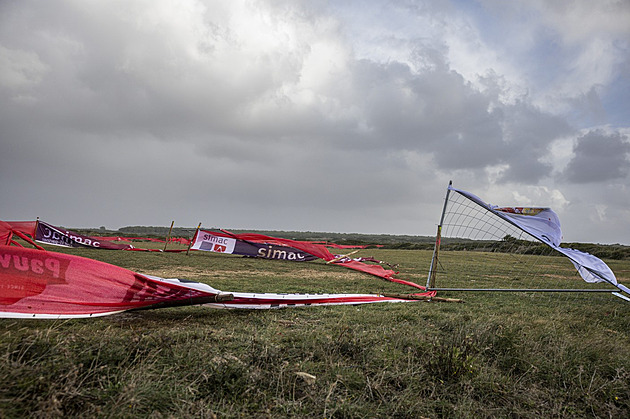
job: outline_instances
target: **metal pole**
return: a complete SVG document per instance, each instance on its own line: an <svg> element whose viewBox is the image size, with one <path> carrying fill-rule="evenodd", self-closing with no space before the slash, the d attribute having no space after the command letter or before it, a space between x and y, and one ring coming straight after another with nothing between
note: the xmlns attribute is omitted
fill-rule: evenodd
<svg viewBox="0 0 630 419"><path fill-rule="evenodd" d="M428 276L427 280L426 289L433 288L435 284L435 279L437 268L440 244L441 244L441 232L449 197L450 192L450 188L452 185L452 180L450 180L448 189L445 197L443 209L438 227L437 228L436 239Z"/></svg>
<svg viewBox="0 0 630 419"><path fill-rule="evenodd" d="M535 289L510 289L488 288L431 288L426 291L454 291L487 292L604 292L613 293L617 290L611 289Z"/></svg>

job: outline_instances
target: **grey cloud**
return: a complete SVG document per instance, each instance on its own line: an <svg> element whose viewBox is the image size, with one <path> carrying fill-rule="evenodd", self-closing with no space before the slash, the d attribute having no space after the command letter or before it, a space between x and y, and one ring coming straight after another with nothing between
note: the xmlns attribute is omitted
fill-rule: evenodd
<svg viewBox="0 0 630 419"><path fill-rule="evenodd" d="M506 78L491 71L476 85L452 68L447 58L449 46L440 39L438 26L447 21L449 9L440 10L433 37L399 30L400 13L388 14L393 29L375 57L366 48L361 60L352 54L354 44L342 34L349 24L324 6L292 2L247 2L236 8L232 2L190 2L191 10L167 7L156 1L156 8L133 2L0 2L0 58L13 64L0 69L0 192L15 198L0 203L0 219L50 215L52 223L93 225L166 224L174 217L180 225L195 225L200 221L227 227L408 232L433 233L443 189L450 178L473 193L492 182L513 186L555 181L558 189L564 181L608 180L628 173L620 154L627 153L627 137L603 134L606 152L595 158L604 169L584 173L581 166L592 156L589 139L580 139L563 179L550 179L553 159L546 159L551 141L575 134L562 115L553 115L533 105L529 96L506 102ZM346 12L358 15L358 21L372 21L370 7L385 8L385 4L357 3ZM368 39L383 40L366 25L353 28ZM381 60L389 45L397 49L393 59ZM499 170L503 177L488 178L487 169ZM116 203L113 210L103 210L103 202Z"/></svg>
<svg viewBox="0 0 630 419"><path fill-rule="evenodd" d="M600 130L592 130L577 139L574 149L574 156L563 173L563 177L572 183L580 184L605 182L623 179L630 174L630 143L627 136L619 133L606 133Z"/></svg>
<svg viewBox="0 0 630 419"><path fill-rule="evenodd" d="M456 152L458 148L479 141L494 143L501 140L500 134L498 114L488 110L491 99L471 88L460 75L452 71L440 72L413 73L408 66L396 62L385 65L367 61L360 61L355 71L358 96L370 125L371 132L380 147L398 147L427 152ZM462 160L454 164L470 166L469 162ZM486 156L485 161L493 159ZM484 144L475 144L478 148Z"/></svg>
<svg viewBox="0 0 630 419"><path fill-rule="evenodd" d="M197 41L213 41L213 37L220 37L227 51L235 51L219 56L211 50L202 57L191 57L185 41L177 41L177 33L167 26L141 24L139 13L126 15L123 11L116 13L103 7L94 10L65 4L66 8L56 6L27 9L28 15L16 15L14 20L2 25L2 44L36 57L51 70L34 91L34 104L27 110L31 116L55 125L69 125L78 130L103 133L115 130L127 134L150 131L154 135L169 139L183 132L203 132L209 129L221 132L238 132L243 129L242 112L252 101L276 89L291 78L291 72L300 66L299 50L274 57L248 56L239 51L239 44L220 30L211 30L212 22L205 22L208 31L198 35ZM16 36L27 22L34 30L27 38ZM237 67L231 69L225 59L232 59ZM15 33L7 30L14 25ZM107 25L102 24L104 18L108 21ZM18 95L28 92L14 92Z"/></svg>
<svg viewBox="0 0 630 419"><path fill-rule="evenodd" d="M221 73L211 65L212 60L235 57L215 56L214 48L209 48L202 62L192 60L182 52L166 47L167 36L152 29L140 29L121 15L111 14L107 17L117 23L110 38L96 22L99 16L84 9L71 9L74 24L59 27L55 18L48 24L42 15L37 20L49 37L34 46L36 52L54 70L42 84L39 101L28 114L54 125L86 133L108 133L133 138L147 134L164 140L199 144L210 153L226 151L226 141L237 156L240 150L246 156L260 141L318 143L350 150L368 148L385 150L404 149L432 154L439 165L446 169L482 169L488 165L511 164L508 179L537 180L551 169L538 162L545 149L540 144L561 131L549 123L540 124L540 120L551 119L541 112L535 112L522 103L516 106L502 105L492 93L483 93L475 89L456 72L449 70L443 51L419 43L413 51L414 60L433 64L423 66L430 69L417 74L403 63L380 64L369 60L351 61L347 73L340 74L341 81L331 77L317 94L319 98L309 106L300 105L284 93L286 86L297 82L307 49L297 48L276 60L253 56L248 77L241 78L242 69ZM212 42L214 36L228 39L228 45L237 49L238 45L229 43L229 28L205 20L207 32L199 41ZM63 96L65 106L55 106ZM519 166L536 166L534 171ZM213 137L228 139L214 142Z"/></svg>
<svg viewBox="0 0 630 419"><path fill-rule="evenodd" d="M550 175L553 169L551 165L542 161L549 153L549 145L553 140L573 133L573 129L568 124L564 118L548 114L523 101L517 101L515 104L504 106L503 134L507 144L506 149L509 154L504 161L510 165L503 177L504 181L511 181L521 183L536 182Z"/></svg>
<svg viewBox="0 0 630 419"><path fill-rule="evenodd" d="M552 140L570 134L573 130L563 118L549 114L524 101L506 104L499 101L495 90L488 89L485 93L475 89L454 71L431 71L416 74L406 65L394 62L386 65L365 61L358 62L354 73L358 102L363 103L363 107L370 129L368 139L360 138L364 145L379 148L399 148L432 154L440 167L444 169L465 169L482 170L486 167L501 164L510 166L503 177L504 181L535 182L551 173L552 167L542 161L548 152L548 145Z"/></svg>

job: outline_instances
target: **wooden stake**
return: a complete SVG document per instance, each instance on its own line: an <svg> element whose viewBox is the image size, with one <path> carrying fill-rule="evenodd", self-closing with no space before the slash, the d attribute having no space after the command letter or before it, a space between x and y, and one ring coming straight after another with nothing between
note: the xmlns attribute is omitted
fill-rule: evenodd
<svg viewBox="0 0 630 419"><path fill-rule="evenodd" d="M429 301L448 302L462 303L465 301L461 299L448 298L440 297L433 297L429 299L431 300Z"/></svg>
<svg viewBox="0 0 630 419"><path fill-rule="evenodd" d="M195 233L190 241L186 254L188 257L190 249L198 233L200 228L201 228L202 223L200 222L195 232Z"/></svg>
<svg viewBox="0 0 630 419"><path fill-rule="evenodd" d="M439 250L441 242L441 233L442 227L444 220L450 193L450 189L452 185L452 179L449 183L444 201L443 209L437 231L435 245L428 276L427 281L426 288L429 289L435 287L435 282L438 263L439 257Z"/></svg>
<svg viewBox="0 0 630 419"><path fill-rule="evenodd" d="M173 220L170 227L168 234L166 238L164 247L163 251L166 251L167 245L171 237L172 230L174 225L174 220Z"/></svg>
<svg viewBox="0 0 630 419"><path fill-rule="evenodd" d="M439 225L437 229L435 245L434 246L434 251L431 263L428 282L426 287L429 289L435 287L435 282L438 262L439 260L439 254L441 242L441 237L442 225Z"/></svg>
<svg viewBox="0 0 630 419"><path fill-rule="evenodd" d="M393 298L397 298L411 300L433 301L444 302L453 302L462 303L464 300L450 298L438 297L434 296L434 297L423 295L404 294L400 294L384 293L383 296Z"/></svg>

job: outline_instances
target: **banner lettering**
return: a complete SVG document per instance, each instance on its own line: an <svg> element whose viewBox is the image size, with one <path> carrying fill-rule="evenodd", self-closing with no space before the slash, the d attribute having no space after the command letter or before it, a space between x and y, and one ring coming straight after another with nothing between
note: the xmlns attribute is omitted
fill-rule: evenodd
<svg viewBox="0 0 630 419"><path fill-rule="evenodd" d="M36 235L35 240L42 243L65 247L79 247L98 248L112 250L124 250L133 249L133 246L129 244L118 244L83 235L58 227L53 226L41 221L37 225Z"/></svg>

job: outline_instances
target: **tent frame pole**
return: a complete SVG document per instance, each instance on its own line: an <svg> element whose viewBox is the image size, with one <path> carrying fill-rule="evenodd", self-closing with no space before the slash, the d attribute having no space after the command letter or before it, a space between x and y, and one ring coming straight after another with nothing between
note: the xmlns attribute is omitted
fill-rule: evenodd
<svg viewBox="0 0 630 419"><path fill-rule="evenodd" d="M174 224L174 219L171 224L170 228L165 240L165 244L163 250L165 252L167 248L167 246L171 238L171 236Z"/></svg>
<svg viewBox="0 0 630 419"><path fill-rule="evenodd" d="M517 289L485 288L428 288L427 291L455 291L478 292L588 292L602 292L613 293L618 290L612 289L543 289L539 288L525 289Z"/></svg>
<svg viewBox="0 0 630 419"><path fill-rule="evenodd" d="M202 223L200 222L197 227L193 236L190 241L187 249L186 254L188 257L191 248L194 243L194 242L201 227Z"/></svg>
<svg viewBox="0 0 630 419"><path fill-rule="evenodd" d="M438 262L440 245L441 243L441 232L450 193L452 184L452 179L449 183L444 201L444 205L439 224L437 228L436 239L435 243L428 276L426 286L427 290L432 289L435 285L436 274Z"/></svg>

